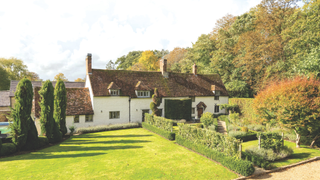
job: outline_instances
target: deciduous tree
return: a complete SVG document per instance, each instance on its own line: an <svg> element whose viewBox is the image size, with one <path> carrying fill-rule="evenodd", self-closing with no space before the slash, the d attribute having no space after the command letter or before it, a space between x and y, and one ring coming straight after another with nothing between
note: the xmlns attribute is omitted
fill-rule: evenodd
<svg viewBox="0 0 320 180"><path fill-rule="evenodd" d="M83 78L78 78L74 81L77 82L85 82L85 78L81 79Z"/></svg>
<svg viewBox="0 0 320 180"><path fill-rule="evenodd" d="M63 73L61 73L57 74L54 78L54 81L63 80L61 81L67 82L68 80Z"/></svg>
<svg viewBox="0 0 320 180"><path fill-rule="evenodd" d="M301 135L312 135L314 139L319 137L320 133L320 81L312 77L309 78L305 77L297 77L291 80L285 80L271 84L264 90L258 93L254 100L253 105L255 111L265 123L275 120L283 127L294 130L297 136L296 146L300 148L300 139Z"/></svg>
<svg viewBox="0 0 320 180"><path fill-rule="evenodd" d="M22 60L12 57L10 58L0 58L0 66L6 70L8 74L9 79L12 80L20 80L24 78L24 77L28 77L28 72L27 67L23 62Z"/></svg>
<svg viewBox="0 0 320 180"><path fill-rule="evenodd" d="M9 80L7 71L0 66L0 90L9 90L10 86L10 80Z"/></svg>
<svg viewBox="0 0 320 180"><path fill-rule="evenodd" d="M139 59L139 63L148 70L152 71L156 71L159 70L159 64L158 59L154 54L152 51L148 50L142 53L140 58Z"/></svg>

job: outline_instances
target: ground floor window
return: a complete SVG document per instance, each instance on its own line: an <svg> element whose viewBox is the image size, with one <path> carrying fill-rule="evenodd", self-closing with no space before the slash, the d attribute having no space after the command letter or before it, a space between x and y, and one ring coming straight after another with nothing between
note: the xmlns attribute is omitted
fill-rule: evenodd
<svg viewBox="0 0 320 180"><path fill-rule="evenodd" d="M93 115L85 115L85 122L93 122Z"/></svg>
<svg viewBox="0 0 320 180"><path fill-rule="evenodd" d="M110 111L109 114L109 119L116 119L120 118L120 111Z"/></svg>
<svg viewBox="0 0 320 180"><path fill-rule="evenodd" d="M195 108L192 108L192 114L195 114Z"/></svg>
<svg viewBox="0 0 320 180"><path fill-rule="evenodd" d="M214 110L215 113L219 113L219 106L217 105L215 105Z"/></svg>
<svg viewBox="0 0 320 180"><path fill-rule="evenodd" d="M79 123L79 115L75 115L74 118L74 123Z"/></svg>

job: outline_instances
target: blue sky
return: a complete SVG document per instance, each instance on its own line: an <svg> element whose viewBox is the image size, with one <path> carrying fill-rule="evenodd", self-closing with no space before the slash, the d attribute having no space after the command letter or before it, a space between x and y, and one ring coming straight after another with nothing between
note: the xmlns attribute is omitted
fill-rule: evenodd
<svg viewBox="0 0 320 180"><path fill-rule="evenodd" d="M75 0L23 0L19 1L0 1L0 57L15 57L24 61L30 71L35 72L44 80L51 79L60 72L64 73L69 81L74 81L77 77L84 78L85 74L85 58L87 53L93 53L93 68L104 69L106 64L110 60L115 60L133 50L143 50L166 49L170 51L177 47L191 47L200 35L210 33L214 27L216 21L227 14L240 15L248 11L260 3L260 0L225 0L221 1L209 0L172 0L150 1L130 0L126 1L96 0L87 1Z"/></svg>

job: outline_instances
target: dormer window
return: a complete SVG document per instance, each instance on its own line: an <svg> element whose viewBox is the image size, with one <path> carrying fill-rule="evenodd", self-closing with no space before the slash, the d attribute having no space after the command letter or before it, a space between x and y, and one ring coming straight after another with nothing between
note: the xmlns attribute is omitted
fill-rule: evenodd
<svg viewBox="0 0 320 180"><path fill-rule="evenodd" d="M120 95L120 90L109 89L109 92L111 96L116 96Z"/></svg>
<svg viewBox="0 0 320 180"><path fill-rule="evenodd" d="M220 96L220 91L215 91L215 96Z"/></svg>
<svg viewBox="0 0 320 180"><path fill-rule="evenodd" d="M142 97L150 97L150 91L136 91L137 98L138 96L139 98Z"/></svg>

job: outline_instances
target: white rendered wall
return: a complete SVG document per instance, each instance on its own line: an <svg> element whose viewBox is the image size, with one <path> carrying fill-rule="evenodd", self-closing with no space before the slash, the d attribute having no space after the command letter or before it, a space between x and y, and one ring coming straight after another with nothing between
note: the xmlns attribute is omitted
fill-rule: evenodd
<svg viewBox="0 0 320 180"><path fill-rule="evenodd" d="M192 116L197 116L197 109L196 107L198 103L203 102L207 106L206 109L204 109L203 113L208 112L215 114L225 113L225 109L223 110L219 109L219 111L218 113L214 113L214 109L215 105L228 104L228 96L221 96L220 95L219 100L214 100L214 96L208 96L204 97L195 97L195 102L192 102L192 108L195 108L195 114L192 114Z"/></svg>
<svg viewBox="0 0 320 180"><path fill-rule="evenodd" d="M117 96L106 96L104 97L93 97L94 107L94 114L93 119L94 125L105 125L116 124L129 123L129 97ZM109 112L111 111L120 111L120 118L116 119L109 119Z"/></svg>
<svg viewBox="0 0 320 180"><path fill-rule="evenodd" d="M79 123L74 123L74 116L66 116L66 123L67 131L70 132L69 127L71 126L75 126L75 129L82 127L90 127L95 126L94 123L95 122L85 122L85 115L79 115Z"/></svg>

